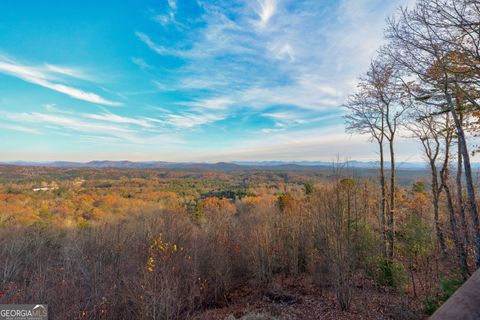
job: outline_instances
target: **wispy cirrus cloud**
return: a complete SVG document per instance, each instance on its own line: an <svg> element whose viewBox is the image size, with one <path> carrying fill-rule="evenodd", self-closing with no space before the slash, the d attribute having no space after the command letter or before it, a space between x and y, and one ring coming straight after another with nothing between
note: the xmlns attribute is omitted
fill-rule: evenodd
<svg viewBox="0 0 480 320"><path fill-rule="evenodd" d="M108 100L95 93L85 91L69 85L66 80L61 77L66 76L84 80L87 77L82 73L75 69L52 65L48 64L36 66L32 66L19 63L7 58L0 56L0 73L6 74L43 87L59 92L76 99L98 104L109 106L119 106L123 103Z"/></svg>
<svg viewBox="0 0 480 320"><path fill-rule="evenodd" d="M376 49L382 42L382 29L386 18L404 0L397 0L386 3L378 0L346 0L330 3L314 0L295 1L254 0L241 4L228 4L200 1L200 6L204 13L201 17L203 28L178 41L153 41L149 35L137 32L137 37L158 54L176 57L183 60L182 66L170 71L170 75L165 78L163 87L175 90L194 89L208 89L211 95L202 99L227 98L234 102L251 103L249 97L261 93L261 100L265 103L253 102L257 105L284 103L304 108L329 108L341 105L346 95L353 89L355 80L368 64ZM190 88L181 84L193 84Z"/></svg>
<svg viewBox="0 0 480 320"><path fill-rule="evenodd" d="M97 137L96 144L123 143L131 143L139 145L151 145L161 142L165 144L184 144L182 137L184 130L223 120L225 116L219 113L214 114L201 111L183 111L174 113L166 109L158 108L158 112L155 117L151 115L139 116L132 116L122 115L105 110L103 112L93 113L80 112L61 108L53 104L45 104L44 111L24 112L1 112L0 128L7 130L33 134L52 133L56 135L70 136L73 141L80 137L83 142L87 136L89 141Z"/></svg>
<svg viewBox="0 0 480 320"><path fill-rule="evenodd" d="M273 47L272 50L277 53L275 53L275 57L280 60L286 59L288 58L292 63L295 59L295 54L293 49L291 45L287 42L287 43L282 44L279 46Z"/></svg>
<svg viewBox="0 0 480 320"><path fill-rule="evenodd" d="M202 153L195 155L197 159L207 159L207 161L261 161L267 159L274 159L286 161L301 160L330 161L334 160L335 156L346 157L351 156L357 159L369 159L370 155L374 150L374 146L368 143L364 137L358 136L350 136L339 130L344 126L325 126L327 127L287 132L279 130L264 130L254 139L246 139L232 147L224 148L221 150L207 150ZM331 152L335 149L335 153Z"/></svg>
<svg viewBox="0 0 480 320"><path fill-rule="evenodd" d="M150 69L151 67L144 59L136 57L132 57L131 59L132 63L133 63L139 67L143 70Z"/></svg>
<svg viewBox="0 0 480 320"><path fill-rule="evenodd" d="M225 119L220 115L203 113L199 113L187 112L189 113L174 114L170 114L166 116L165 123L180 129L185 128L191 128Z"/></svg>
<svg viewBox="0 0 480 320"><path fill-rule="evenodd" d="M297 128L301 128L313 124L317 124L320 128L326 125L331 126L333 122L337 124L342 122L342 113L337 111L321 114L319 115L308 110L294 110L290 109L288 110L274 111L261 114L261 116L270 119L274 122L274 126L261 129L263 133L286 131Z"/></svg>
<svg viewBox="0 0 480 320"><path fill-rule="evenodd" d="M107 124L103 122L90 122L74 116L61 115L52 113L30 112L24 112L22 113L13 113L5 115L5 118L9 120L25 123L35 123L53 126L64 129L89 133L103 133L116 135L121 134L126 134L132 132L129 128Z"/></svg>
<svg viewBox="0 0 480 320"><path fill-rule="evenodd" d="M276 0L258 0L259 8L257 12L260 18L259 24L261 27L265 27L274 14L275 13L276 5Z"/></svg>
<svg viewBox="0 0 480 320"><path fill-rule="evenodd" d="M0 52L0 75L3 80L6 75L63 94L59 97L37 94L16 99L24 91L15 80L7 83L0 98L0 128L11 131L11 138L22 142L25 135L32 134L30 148L45 137L46 145L69 146L71 151L78 147L88 150L94 143L103 153L113 150L132 158L134 150L144 150L145 156L187 160L187 155L193 160L236 160L250 157L259 160L278 158L329 158L337 148L353 156L361 157L366 148L357 137L350 138L343 133L341 104L354 86L358 75L365 70L376 49L382 42L384 19L400 4L410 3L415 0L346 0L330 1L308 0L243 0L219 1L201 0L191 1L165 0L148 3L128 4L128 9L135 8L128 22L113 17L106 22L114 30L129 30L130 36L110 37L112 30L99 30L94 34L107 36L111 50L100 51L105 44L81 43L77 54L69 56L66 48L76 48L76 41L62 43L69 35L58 29L58 52L67 52L62 59L72 59L64 65L39 61L37 57L48 55L49 46L38 51L34 63L5 58ZM110 85L103 87L97 76L77 65L92 65L100 70L106 68L112 76ZM37 35L26 28L12 20L6 31L21 29L23 33ZM75 102L69 105L64 96L91 103L80 110ZM184 153L162 152L168 146L174 149L181 144ZM21 48L35 48L41 38L37 37ZM79 31L78 37L90 39L92 30ZM37 108L48 101L55 103L41 110ZM112 15L124 13L116 10L120 5L110 11ZM103 108L123 104L123 108ZM20 50L12 45L11 52ZM8 50L8 43L2 49Z"/></svg>
<svg viewBox="0 0 480 320"><path fill-rule="evenodd" d="M129 124L138 126L146 128L151 128L155 126L147 119L141 119L121 116L111 113L102 113L100 114L81 114L86 118L113 123L124 124Z"/></svg>
<svg viewBox="0 0 480 320"><path fill-rule="evenodd" d="M194 101L182 102L180 102L177 104L191 107L195 109L206 110L204 109L211 110L223 110L236 103L236 101L230 97L213 97L215 98L198 99Z"/></svg>
<svg viewBox="0 0 480 320"><path fill-rule="evenodd" d="M315 5L315 1L306 1L296 5L300 7L292 11L286 10L286 4L271 0L262 0L250 5L233 7L205 2L201 2L201 6L205 13L204 18L205 28L190 39L177 43L157 43L144 33L136 32L137 37L156 53L175 57L185 60L183 66L170 72L170 76L164 77L165 80L156 80L161 88L186 89L205 89L210 91L210 95L196 100L223 100L230 101L229 105L251 103L267 106L273 104L290 104L300 107L317 108L332 106L331 92L323 92L318 88L329 86L331 79L310 79L318 82L306 84L302 79L318 64L320 58L315 55L315 60L312 59L312 49L318 50L322 45L317 39L325 38L311 24L319 20L319 16L313 16L310 12L322 12L322 5ZM335 105L341 105L341 97L335 96ZM268 28L257 30L258 24ZM311 97L310 101L306 101L306 97Z"/></svg>
<svg viewBox="0 0 480 320"><path fill-rule="evenodd" d="M171 23L178 25L180 24L176 21L175 17L177 10L177 1L175 0L167 0L167 7L166 12L160 14L156 14L152 17L154 21L156 21L161 24L161 25L166 26Z"/></svg>
<svg viewBox="0 0 480 320"><path fill-rule="evenodd" d="M20 125L14 125L10 124L0 123L0 128L6 130L13 131L17 131L25 133L34 134L38 134L41 133L37 130L36 129Z"/></svg>
<svg viewBox="0 0 480 320"><path fill-rule="evenodd" d="M173 54L171 51L166 48L159 45L153 42L149 36L144 33L140 32L136 32L135 35L152 50L157 53L161 55Z"/></svg>
<svg viewBox="0 0 480 320"><path fill-rule="evenodd" d="M83 72L83 71L69 67L54 65L48 64L43 65L45 66L46 70L52 73L57 74L68 76L74 78L85 80L92 80L92 78Z"/></svg>
<svg viewBox="0 0 480 320"><path fill-rule="evenodd" d="M7 121L10 123L0 123L0 127L6 128L12 130L22 131L23 126L27 124L34 129L30 131L23 130L24 132L33 133L48 133L56 135L65 135L70 137L71 142L86 141L84 140L94 141L98 144L110 145L113 144L133 144L138 146L147 145L154 145L158 143L184 143L179 137L159 128L156 127L153 121L147 120L143 120L110 114L90 114L67 111L57 109L49 112L36 112L6 113L2 114L3 122Z"/></svg>

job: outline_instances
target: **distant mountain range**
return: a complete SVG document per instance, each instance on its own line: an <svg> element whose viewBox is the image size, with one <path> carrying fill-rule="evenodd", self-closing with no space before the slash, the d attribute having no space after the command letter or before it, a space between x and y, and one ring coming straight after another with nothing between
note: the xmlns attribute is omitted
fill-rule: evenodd
<svg viewBox="0 0 480 320"><path fill-rule="evenodd" d="M222 162L215 163L177 162L152 161L146 162L122 161L111 161L106 160L102 161L78 162L57 161L53 162L30 162L26 161L6 162L0 163L4 165L35 166L55 167L66 168L119 168L142 169L192 169L215 170L246 170L250 169L269 170L314 170L320 168L324 169L336 166L348 168L375 169L379 167L379 161L370 161L366 162L360 161L349 161L338 163L333 162L311 161L244 161ZM427 168L426 163L420 162L398 162L397 168L403 170L423 170ZM480 163L473 163L474 168L480 168ZM384 165L388 168L389 162Z"/></svg>
<svg viewBox="0 0 480 320"><path fill-rule="evenodd" d="M292 162L276 161L249 162L239 162L235 161L231 163L242 165L265 166L291 165L308 166L326 166L330 167L334 166L340 166L354 168L368 168L372 169L379 168L380 164L379 161L360 161L352 160L350 161L340 162L340 163L329 161L331 162L313 161L296 161ZM407 169L411 170L413 169L422 170L426 168L427 164L422 162L400 162L396 165L401 169ZM385 167L391 166L389 162L385 162Z"/></svg>

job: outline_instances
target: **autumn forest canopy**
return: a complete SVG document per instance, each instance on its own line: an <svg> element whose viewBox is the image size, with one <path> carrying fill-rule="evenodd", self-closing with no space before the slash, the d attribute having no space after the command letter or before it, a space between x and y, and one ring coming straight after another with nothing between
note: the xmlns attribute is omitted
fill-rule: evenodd
<svg viewBox="0 0 480 320"><path fill-rule="evenodd" d="M217 164L183 164L178 166L120 167L114 163L106 166L0 164L0 304L46 303L53 319L422 319L433 314L480 267L479 174L476 159L480 121L480 2L476 0L418 0L408 6L399 7L386 21L383 42L340 107L346 133L367 138L373 151L374 166L361 167L342 159L321 165L279 163L271 165L221 163ZM401 143L407 140L417 145L425 166L418 168L404 168L398 155ZM161 54L170 49L157 46L144 35L142 39ZM284 49L281 58L295 59L293 49ZM148 119L139 124L153 130ZM270 16L262 16L263 23L269 23ZM118 123L125 123L125 118L116 118Z"/></svg>

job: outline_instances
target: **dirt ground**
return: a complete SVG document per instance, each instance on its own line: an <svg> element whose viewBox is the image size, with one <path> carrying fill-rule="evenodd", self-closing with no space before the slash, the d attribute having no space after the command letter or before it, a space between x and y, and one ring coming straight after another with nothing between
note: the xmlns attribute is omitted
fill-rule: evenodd
<svg viewBox="0 0 480 320"><path fill-rule="evenodd" d="M311 320L316 319L401 319L408 320L427 319L421 311L421 304L404 294L390 288L377 287L367 280L361 281L361 285L357 285L352 288L352 300L350 309L346 311L341 311L336 301L333 288L322 288L314 283L313 279L307 277L279 278L275 279L272 285L261 287L252 284L246 285L235 290L227 297L228 303L222 308L210 309L194 315L193 320L211 319L216 320L272 320L276 319L280 320L301 319Z"/></svg>

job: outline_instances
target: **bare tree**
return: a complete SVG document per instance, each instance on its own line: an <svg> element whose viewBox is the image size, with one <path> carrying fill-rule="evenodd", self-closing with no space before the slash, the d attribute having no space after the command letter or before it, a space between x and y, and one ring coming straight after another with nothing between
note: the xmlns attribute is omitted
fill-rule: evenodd
<svg viewBox="0 0 480 320"><path fill-rule="evenodd" d="M434 222L438 244L443 256L446 256L447 250L443 231L439 216L439 206L442 189L442 185L439 181L439 173L437 168L439 159L441 155L441 135L445 128L445 122L439 119L430 115L435 112L429 108L417 107L418 108L413 109L409 116L417 121L413 121L406 126L421 143L430 168L431 176L431 186L432 202L434 213Z"/></svg>
<svg viewBox="0 0 480 320"><path fill-rule="evenodd" d="M382 190L381 207L381 217L385 247L385 256L392 261L394 254L394 219L396 204L396 198L395 194L396 188L395 150L394 146L396 135L403 115L408 106L405 102L395 65L390 61L379 55L370 65L369 69L358 85L359 92L351 97L345 106L349 112L346 117L347 123L347 130L357 132L370 134L372 139L379 143L380 157L380 182ZM390 181L388 199L388 214L386 208L387 199L386 192L386 181L384 169L384 144L385 139L388 143L390 159Z"/></svg>
<svg viewBox="0 0 480 320"><path fill-rule="evenodd" d="M347 126L346 127L347 132L363 134L369 134L370 140L375 141L378 145L379 150L380 184L381 189L380 210L380 219L382 239L382 251L385 259L387 255L386 222L386 187L384 151L385 114L383 108L378 103L370 94L372 89L371 84L367 77L360 80L357 86L358 92L350 96L344 106L348 110L345 118Z"/></svg>

